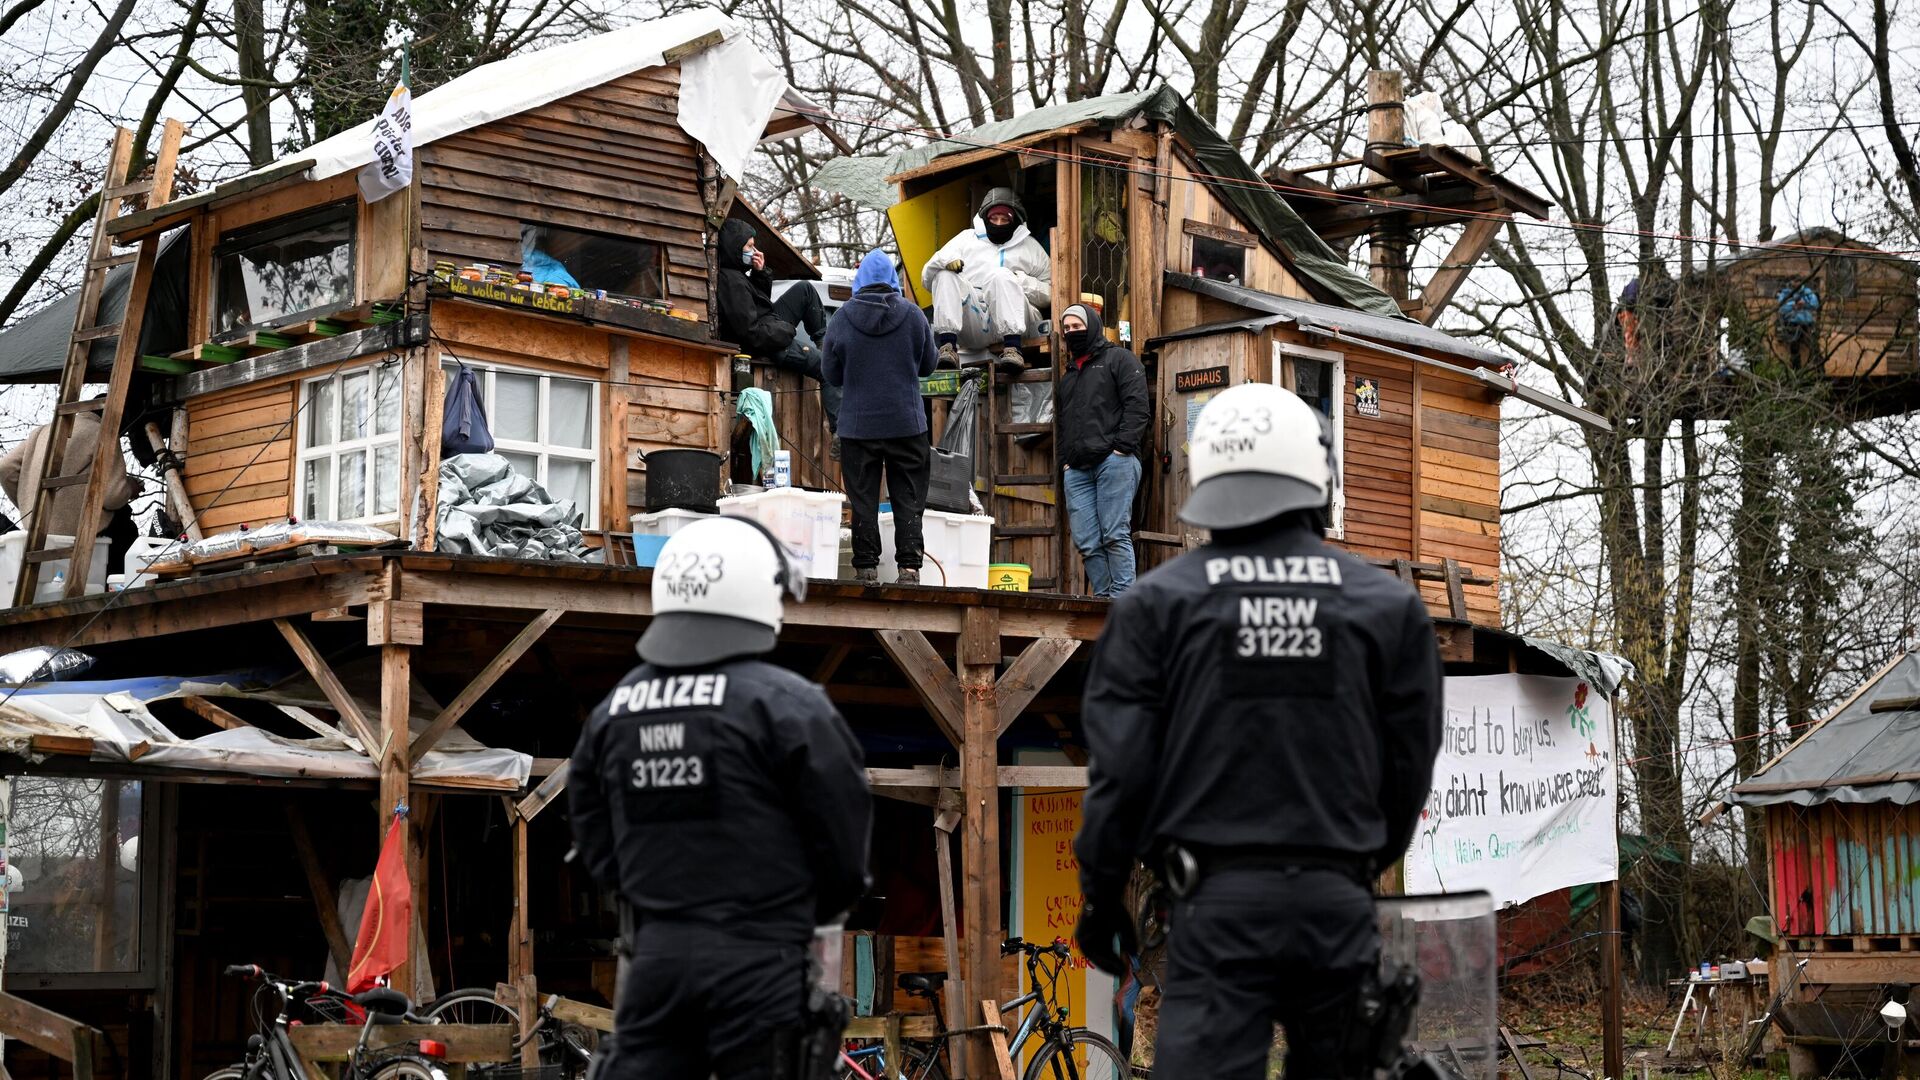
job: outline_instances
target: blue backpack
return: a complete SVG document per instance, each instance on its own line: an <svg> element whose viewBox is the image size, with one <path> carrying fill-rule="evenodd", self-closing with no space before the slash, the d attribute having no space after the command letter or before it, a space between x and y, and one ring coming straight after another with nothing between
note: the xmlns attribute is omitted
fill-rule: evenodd
<svg viewBox="0 0 1920 1080"><path fill-rule="evenodd" d="M489 429L476 372L461 363L456 369L452 383L448 388L444 411L441 448L443 456L491 452L495 445Z"/></svg>

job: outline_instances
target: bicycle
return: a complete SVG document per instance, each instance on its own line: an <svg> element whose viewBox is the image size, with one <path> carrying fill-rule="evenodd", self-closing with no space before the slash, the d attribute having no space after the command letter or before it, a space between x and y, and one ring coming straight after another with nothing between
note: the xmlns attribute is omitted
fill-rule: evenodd
<svg viewBox="0 0 1920 1080"><path fill-rule="evenodd" d="M1002 943L1001 955L1024 954L1030 990L999 1007L1004 1022L1023 1008L1027 1010L1013 1026L1007 1042L1015 1064L1029 1041L1037 1034L1042 1042L1022 1076L1024 1080L1126 1080L1133 1075L1129 1061L1108 1038L1089 1029L1068 1024L1069 1011L1059 1000L1059 981L1071 960L1071 950L1063 940L1043 947L1015 937ZM1088 1064L1082 1069L1077 1054L1085 1050Z"/></svg>
<svg viewBox="0 0 1920 1080"><path fill-rule="evenodd" d="M538 1040L539 1058L543 1066L556 1067L562 1080L585 1080L598 1046L598 1033L589 1028L560 1019L551 1011L558 995L551 995L538 1004L538 1019L532 1030L516 1035L510 1061L487 1065L469 1065L469 1074L478 1076L518 1066L520 1052L531 1042ZM518 1033L520 1021L517 1008L498 1001L495 991L475 987L455 990L437 998L425 1008L424 1015L430 1022L461 1024L510 1024Z"/></svg>
<svg viewBox="0 0 1920 1080"><path fill-rule="evenodd" d="M321 1020L335 1021L350 1009L358 1011L363 1022L361 1035L349 1055L341 1080L447 1080L447 1074L420 1043L375 1050L367 1045L375 1027L397 1023L426 1023L426 1019L413 1013L411 1000L398 991L379 987L353 996L340 992L323 981L290 981L250 964L226 966L224 975L261 982L249 1005L256 1033L249 1037L247 1053L242 1062L210 1073L206 1080L325 1080L308 1075L289 1038L290 1016L297 1001ZM269 1020L265 998L273 998L273 1013Z"/></svg>
<svg viewBox="0 0 1920 1080"><path fill-rule="evenodd" d="M940 1059L947 1035L944 1025L940 989L947 976L942 973L910 973L899 976L898 985L907 995L922 998L930 1003L938 1034L934 1040L902 1040L901 1049L903 1058L901 1076L907 1080L947 1080L948 1074ZM864 1046L849 1045L842 1050L838 1080L876 1080L893 1075L885 1056L883 1042L875 1042Z"/></svg>

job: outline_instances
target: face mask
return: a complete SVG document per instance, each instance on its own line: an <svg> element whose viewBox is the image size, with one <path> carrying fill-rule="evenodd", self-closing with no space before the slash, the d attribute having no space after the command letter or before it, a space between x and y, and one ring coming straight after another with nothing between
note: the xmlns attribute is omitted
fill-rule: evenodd
<svg viewBox="0 0 1920 1080"><path fill-rule="evenodd" d="M1063 337L1072 355L1079 356L1086 353L1091 339L1090 330L1082 329L1063 331Z"/></svg>
<svg viewBox="0 0 1920 1080"><path fill-rule="evenodd" d="M990 241L996 245L1003 244L1012 238L1017 226L1016 222L1010 221L1003 225L996 225L990 222L986 224L985 230Z"/></svg>
<svg viewBox="0 0 1920 1080"><path fill-rule="evenodd" d="M751 250L743 250L742 255L742 260L744 265L752 266L755 253Z"/></svg>

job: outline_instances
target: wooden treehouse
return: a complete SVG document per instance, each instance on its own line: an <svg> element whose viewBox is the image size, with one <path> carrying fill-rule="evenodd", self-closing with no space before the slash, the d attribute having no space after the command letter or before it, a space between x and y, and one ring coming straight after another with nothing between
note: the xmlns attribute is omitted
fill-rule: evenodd
<svg viewBox="0 0 1920 1080"><path fill-rule="evenodd" d="M1773 1017L1789 1050L1793 1080L1829 1075L1839 1062L1852 1058L1870 1070L1889 1046L1898 1046L1907 1062L1889 1061L1882 1076L1910 1064L1920 1031L1910 1019L1893 1044L1877 1010L1920 980L1920 813L1916 813L1916 721L1920 721L1920 655L1905 653L1890 662L1774 759L1732 789L1725 802L1760 815L1766 840L1766 895L1777 943L1771 972L1782 999Z"/></svg>
<svg viewBox="0 0 1920 1080"><path fill-rule="evenodd" d="M1053 311L1087 297L1103 304L1108 334L1143 356L1153 397L1147 466L1135 511L1135 545L1147 567L1201 539L1176 519L1186 488L1186 442L1191 423L1210 394L1248 380L1278 381L1316 403L1339 433L1342 482L1334 498L1334 533L1342 544L1418 582L1445 634L1462 633L1460 659L1470 659L1471 626L1499 626L1499 401L1513 394L1582 423L1605 424L1599 417L1496 374L1512 358L1406 318L1395 300L1350 270L1295 211L1170 88L1051 106L886 158L840 159L824 168L814 184L888 211L907 274L914 277L938 245L969 224L978 200L992 187L1011 186L1023 197L1031 229L1051 254ZM1061 360L1039 341L1029 350L1050 359L1039 371L995 378L976 481L995 520L994 558L1033 564L1036 579L1069 583L1077 579L1077 555L1065 538L1059 475L1050 440L1028 441L1034 425L1014 422L1008 404L1020 382L1052 383Z"/></svg>
<svg viewBox="0 0 1920 1080"><path fill-rule="evenodd" d="M199 533L316 518L382 526L402 541L391 549L233 562L228 569L92 596L77 570L64 598L0 612L0 651L65 644L96 658L87 681L32 687L0 703L0 772L12 779L13 941L4 986L79 1022L64 1036L25 1004L0 999L0 1033L38 1032L8 1065L50 1072L59 1047L105 1039L88 1073L190 1079L232 1062L244 1048L247 988L219 975L232 962L307 977L347 955L356 904L391 809L408 803L414 943L396 984L419 995L504 982L529 1021L536 994L610 1004L614 905L566 861L565 764L585 714L627 668L650 611L650 570L620 563L616 533L645 503L648 452L669 447L730 452L734 346L714 336L712 241L729 215L754 221L779 277L816 275L735 193L718 151L821 127L823 115L791 89L760 114L731 103L741 70L772 71L728 17L697 11L482 67L414 101L415 168L408 188L368 204L355 179L372 155L359 131L194 195L172 199L157 168L144 209L121 213L131 147L116 154L85 290L0 337L0 376L60 383L59 417L93 411L164 464L170 507ZM1091 292L1151 367L1153 463L1137 512L1149 564L1200 539L1177 527L1189 420L1209 393L1248 379L1278 379L1318 404L1341 434L1340 542L1421 585L1455 674L1562 669L1498 628L1498 401L1512 393L1587 423L1597 419L1493 373L1505 358L1417 323L1342 263L1174 94L1161 90L1043 111L884 163L904 257L915 268L991 184L1018 186L1053 254L1055 308ZM788 615L775 660L821 682L861 736L877 795L874 895L856 915L847 986L873 1024L914 1004L891 993L896 972L949 971L950 1024L973 1023L1016 977L997 952L1004 933L1060 934L1040 912L1075 899L1052 849L1026 837L1072 833L1085 776L1079 689L1107 604L1074 595L1048 423L1008 419L1014 383L993 382L976 456L999 556L1034 565L1035 593L820 583ZM436 552L442 409L452 364L477 370L500 454L579 508L606 561L568 564ZM791 375L760 370L797 463L796 484L836 485L817 399ZM518 290L458 268L523 264L536 249L589 275L567 296ZM26 558L84 560L42 536ZM104 381L106 399L81 401L81 384ZM1014 793L1065 789L1046 804Z"/></svg>

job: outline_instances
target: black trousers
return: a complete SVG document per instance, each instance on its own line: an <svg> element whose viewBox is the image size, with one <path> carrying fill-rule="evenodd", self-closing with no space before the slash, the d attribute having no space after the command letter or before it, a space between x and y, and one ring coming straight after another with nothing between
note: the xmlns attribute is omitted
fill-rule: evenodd
<svg viewBox="0 0 1920 1080"><path fill-rule="evenodd" d="M1368 1076L1366 1041L1355 1028L1361 983L1378 963L1380 940L1373 901L1367 889L1349 876L1329 869L1228 869L1204 878L1192 894L1176 904L1170 933L1166 985L1160 1009L1154 1069L1155 1080L1264 1080L1276 1021L1286 1032L1288 1051L1285 1074L1291 1080L1343 1080Z"/></svg>
<svg viewBox="0 0 1920 1080"><path fill-rule="evenodd" d="M894 520L896 566L918 570L923 564L922 520L929 482L931 450L927 433L909 436L879 440L843 438L841 464L852 521L853 566L857 569L878 567L882 550L878 519L878 506L883 471Z"/></svg>
<svg viewBox="0 0 1920 1080"><path fill-rule="evenodd" d="M776 1029L799 1024L805 1006L805 946L752 942L718 929L691 924L643 923L630 941L631 957L627 976L622 982L616 1012L615 1047L599 1080L662 1080L666 1078L764 1080L774 1075Z"/></svg>
<svg viewBox="0 0 1920 1080"><path fill-rule="evenodd" d="M793 342L782 356L771 358L778 367L802 372L819 383L823 408L831 431L837 431L837 420L843 388L827 384L822 375L820 346L823 341L827 318L817 290L809 283L802 282L791 287L772 303L775 316L796 327L797 331Z"/></svg>

